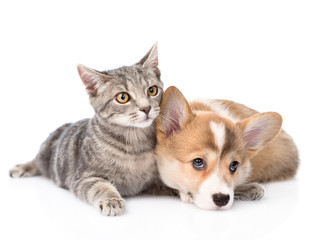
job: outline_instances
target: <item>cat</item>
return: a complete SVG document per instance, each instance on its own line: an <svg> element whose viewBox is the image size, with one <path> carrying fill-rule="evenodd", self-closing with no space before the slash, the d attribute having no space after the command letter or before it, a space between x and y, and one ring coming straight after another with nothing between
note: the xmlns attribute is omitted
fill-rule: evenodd
<svg viewBox="0 0 324 240"><path fill-rule="evenodd" d="M15 178L42 175L54 181L58 186L69 190L81 199L96 207L103 215L114 216L122 213L125 209L125 201L123 197L134 195L143 191L158 180L158 174L153 152L156 142L154 122L160 111L159 106L163 92L163 84L160 78L160 71L158 67L158 61L157 44L155 44L145 56L136 64L107 71L98 71L78 64L78 72L89 96L90 102L95 112L94 116L90 119L86 119L73 123L68 123L53 131L41 146L39 152L33 161L20 165L16 165L10 172L10 176Z"/></svg>

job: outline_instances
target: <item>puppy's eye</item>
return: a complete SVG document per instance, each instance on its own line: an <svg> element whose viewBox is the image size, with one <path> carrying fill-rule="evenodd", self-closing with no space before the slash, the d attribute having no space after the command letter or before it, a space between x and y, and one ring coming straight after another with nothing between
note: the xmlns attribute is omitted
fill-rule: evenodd
<svg viewBox="0 0 324 240"><path fill-rule="evenodd" d="M206 168L206 164L204 160L200 158L197 158L192 161L192 162L194 169L200 171L205 169Z"/></svg>
<svg viewBox="0 0 324 240"><path fill-rule="evenodd" d="M150 86L152 87L148 88L147 92L149 96L156 96L158 92L158 90L157 86Z"/></svg>
<svg viewBox="0 0 324 240"><path fill-rule="evenodd" d="M130 99L130 98L129 94L128 94L124 92L120 93L118 93L115 98L117 102L122 103L120 104L124 104L127 103Z"/></svg>
<svg viewBox="0 0 324 240"><path fill-rule="evenodd" d="M234 173L237 169L239 162L235 161L234 161L229 165L229 169L231 173Z"/></svg>

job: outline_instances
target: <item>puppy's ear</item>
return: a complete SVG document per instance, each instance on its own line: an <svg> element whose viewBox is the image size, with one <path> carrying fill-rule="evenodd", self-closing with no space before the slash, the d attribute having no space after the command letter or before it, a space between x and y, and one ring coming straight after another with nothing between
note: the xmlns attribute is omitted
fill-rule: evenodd
<svg viewBox="0 0 324 240"><path fill-rule="evenodd" d="M78 72L83 83L86 87L86 89L88 93L91 97L93 97L97 96L97 92L98 88L102 85L107 81L108 81L110 77L107 75L100 73L97 71L80 64L77 67Z"/></svg>
<svg viewBox="0 0 324 240"><path fill-rule="evenodd" d="M156 75L159 80L160 76L160 71L158 67L158 53L157 42L156 42L146 55L140 60L137 64L142 66L143 68L148 69L152 69Z"/></svg>
<svg viewBox="0 0 324 240"><path fill-rule="evenodd" d="M187 101L181 92L175 87L171 86L165 91L163 95L162 100L160 107L160 114L156 121L157 130L163 133L164 136L167 137L171 136L175 132L179 131L184 126L186 122L190 121L193 117L192 111Z"/></svg>
<svg viewBox="0 0 324 240"><path fill-rule="evenodd" d="M281 128L282 122L282 118L280 114L273 112L264 113L256 114L248 118L239 124L243 127L244 136L244 140L246 144L246 148L253 154L264 147L268 143L273 139L274 139L279 132Z"/></svg>

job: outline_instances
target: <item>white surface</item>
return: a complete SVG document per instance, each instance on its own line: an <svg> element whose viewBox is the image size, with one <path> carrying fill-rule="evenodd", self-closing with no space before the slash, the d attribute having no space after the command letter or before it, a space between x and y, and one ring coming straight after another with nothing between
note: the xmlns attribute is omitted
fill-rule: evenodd
<svg viewBox="0 0 324 240"><path fill-rule="evenodd" d="M107 1L0 1L0 48L1 84L0 104L1 113L0 123L1 180L0 216L1 224L0 239L294 239L323 239L321 217L323 213L323 177L324 161L322 152L324 128L323 101L324 57L324 10L322 1L200 1L196 4L190 1L145 1L119 1L115 3ZM256 202L235 202L232 209L225 211L205 211L171 198L142 196L126 199L127 213L118 217L103 217L93 208L44 178L10 179L7 172L13 165L30 160L36 153L40 144L53 129L66 122L73 122L86 117L91 117L93 113L76 70L76 64L81 63L97 69L109 69L137 62L146 53L157 39L159 43L160 68L165 86L176 85L188 98L197 97L224 98L243 103L260 111L276 111L282 114L284 121L283 127L293 136L299 148L301 161L300 170L295 180L265 185L268 194L263 200Z"/></svg>

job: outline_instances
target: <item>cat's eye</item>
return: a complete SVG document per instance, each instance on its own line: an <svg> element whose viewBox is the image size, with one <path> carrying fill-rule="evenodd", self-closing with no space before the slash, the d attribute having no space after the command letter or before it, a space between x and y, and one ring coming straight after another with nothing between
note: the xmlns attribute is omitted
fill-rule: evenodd
<svg viewBox="0 0 324 240"><path fill-rule="evenodd" d="M158 92L158 90L157 86L150 86L152 87L148 88L147 92L149 96L156 96Z"/></svg>
<svg viewBox="0 0 324 240"><path fill-rule="evenodd" d="M234 161L229 165L229 169L231 173L234 173L236 171L239 164L239 162L235 161Z"/></svg>
<svg viewBox="0 0 324 240"><path fill-rule="evenodd" d="M205 169L206 168L206 164L204 160L200 158L197 158L193 160L192 163L193 166L195 170L201 171Z"/></svg>
<svg viewBox="0 0 324 240"><path fill-rule="evenodd" d="M122 103L120 104L124 104L127 103L130 99L130 98L129 94L128 94L124 92L120 93L118 93L115 98L117 102Z"/></svg>

